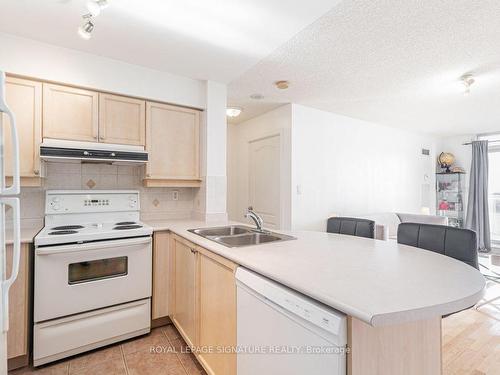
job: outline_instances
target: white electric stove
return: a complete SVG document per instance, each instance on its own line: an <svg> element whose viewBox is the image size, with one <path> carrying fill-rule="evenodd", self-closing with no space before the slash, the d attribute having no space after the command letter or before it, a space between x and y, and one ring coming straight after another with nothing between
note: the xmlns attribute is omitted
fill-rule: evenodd
<svg viewBox="0 0 500 375"><path fill-rule="evenodd" d="M34 327L34 366L40 365L115 342L146 333L150 331L150 307L152 268L152 228L140 222L140 208L139 191L47 191L45 207L45 226L35 238Z"/></svg>

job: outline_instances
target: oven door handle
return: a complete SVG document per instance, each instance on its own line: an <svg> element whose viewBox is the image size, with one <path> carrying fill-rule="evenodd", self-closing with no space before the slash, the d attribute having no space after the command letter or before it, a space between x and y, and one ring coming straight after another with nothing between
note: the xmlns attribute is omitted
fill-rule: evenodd
<svg viewBox="0 0 500 375"><path fill-rule="evenodd" d="M56 246L37 248L36 251L36 255L47 255L69 253L92 250L98 250L119 247L121 248L134 246L144 244L150 244L152 241L151 237L147 237L145 238L140 238L119 240L105 241L95 243L79 244Z"/></svg>

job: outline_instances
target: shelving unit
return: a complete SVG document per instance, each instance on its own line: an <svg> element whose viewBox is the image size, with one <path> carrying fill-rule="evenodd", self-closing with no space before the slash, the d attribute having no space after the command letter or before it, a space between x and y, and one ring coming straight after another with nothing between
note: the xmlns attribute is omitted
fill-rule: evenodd
<svg viewBox="0 0 500 375"><path fill-rule="evenodd" d="M438 215L447 217L449 221L449 225L460 228L464 227L465 214L464 211L464 180L465 174L460 172L452 172L448 173L444 172L436 173L436 186L437 192L436 196L437 200L436 210Z"/></svg>

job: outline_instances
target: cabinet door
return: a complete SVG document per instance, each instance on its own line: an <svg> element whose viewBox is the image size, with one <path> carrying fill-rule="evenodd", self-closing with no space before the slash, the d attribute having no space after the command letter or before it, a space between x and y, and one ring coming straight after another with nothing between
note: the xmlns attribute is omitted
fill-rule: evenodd
<svg viewBox="0 0 500 375"><path fill-rule="evenodd" d="M97 92L70 87L43 83L43 138L50 138L81 141L97 141L98 123L98 94Z"/></svg>
<svg viewBox="0 0 500 375"><path fill-rule="evenodd" d="M42 116L42 83L34 81L10 77L6 78L6 101L16 118L19 140L20 172L22 185L34 185L29 183L29 178L39 177L40 173L40 168L39 147L41 142ZM8 118L4 113L4 139L6 176L12 176L12 149L10 127Z"/></svg>
<svg viewBox="0 0 500 375"><path fill-rule="evenodd" d="M155 232L154 236L153 257L152 307L152 319L157 319L167 317L169 313L170 265L170 257L169 240L170 236L169 232Z"/></svg>
<svg viewBox="0 0 500 375"><path fill-rule="evenodd" d="M189 246L187 242L175 238L172 242L174 247L174 294L173 298L174 302L172 317L174 323L182 335L188 345L195 345L196 341L196 326L195 322L196 318L196 269L197 257L193 246Z"/></svg>
<svg viewBox="0 0 500 375"><path fill-rule="evenodd" d="M146 102L146 145L149 156L146 173L146 178L170 180L188 180L199 179L199 141L200 111L158 103Z"/></svg>
<svg viewBox="0 0 500 375"><path fill-rule="evenodd" d="M20 265L18 277L10 289L9 294L9 330L7 334L7 351L9 362L9 369L13 369L17 367L21 367L28 364L28 336L30 331L28 326L29 308L29 262L29 244L21 244L21 251ZM12 270L13 249L12 245L6 247L7 270Z"/></svg>
<svg viewBox="0 0 500 375"><path fill-rule="evenodd" d="M237 265L208 251L199 251L199 258L199 322L198 345L202 347L211 347L215 349L213 353L200 352L199 358L209 373L220 375L231 375L236 374L236 355L232 353L218 353L217 348L225 347L232 348L236 346L236 286L234 274Z"/></svg>
<svg viewBox="0 0 500 375"><path fill-rule="evenodd" d="M145 101L127 97L101 93L99 96L99 141L106 143L134 145L145 146Z"/></svg>

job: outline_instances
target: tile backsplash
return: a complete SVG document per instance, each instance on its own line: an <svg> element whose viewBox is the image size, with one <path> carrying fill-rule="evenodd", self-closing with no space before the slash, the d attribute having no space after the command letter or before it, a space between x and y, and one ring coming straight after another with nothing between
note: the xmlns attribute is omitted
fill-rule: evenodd
<svg viewBox="0 0 500 375"><path fill-rule="evenodd" d="M73 190L80 189L87 190L128 189L140 191L141 207L141 219L146 220L181 219L190 218L193 210L196 188L146 188L142 186L143 167L139 166L86 163L48 162L46 166L46 176L43 187L37 188L21 188L21 218L25 221L34 221L44 219L45 190ZM174 200L174 191L178 191L178 200Z"/></svg>

